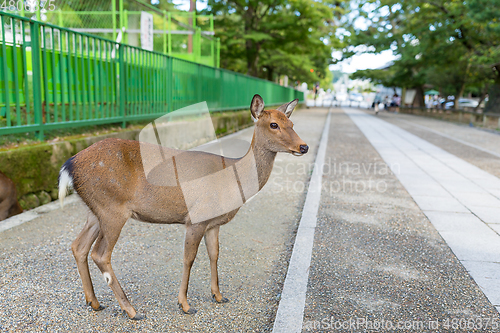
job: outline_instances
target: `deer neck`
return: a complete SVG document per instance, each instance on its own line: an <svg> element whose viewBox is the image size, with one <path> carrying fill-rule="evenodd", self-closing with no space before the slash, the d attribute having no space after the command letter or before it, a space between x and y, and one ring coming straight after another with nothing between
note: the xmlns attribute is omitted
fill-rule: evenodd
<svg viewBox="0 0 500 333"><path fill-rule="evenodd" d="M245 174L250 175L256 172L258 180L258 191L260 191L267 182L272 171L275 158L277 153L269 150L263 147L264 140L258 138L254 133L249 151L241 158L242 164L247 166Z"/></svg>

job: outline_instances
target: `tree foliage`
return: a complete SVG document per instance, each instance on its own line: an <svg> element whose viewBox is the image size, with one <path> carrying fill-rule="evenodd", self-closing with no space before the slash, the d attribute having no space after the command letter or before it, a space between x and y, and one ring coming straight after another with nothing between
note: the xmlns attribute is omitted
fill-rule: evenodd
<svg viewBox="0 0 500 333"><path fill-rule="evenodd" d="M345 24L346 31L345 38L346 44L352 47L344 49L344 56L349 57L356 53L356 46L365 45L374 53L390 49L399 57L389 70L369 70L356 73L357 77L369 78L376 82L389 86L396 86L421 89L424 84L432 85L445 96L454 95L456 101L467 91L484 94L490 86L496 82L500 85L500 76L490 69L500 65L500 41L498 37L500 26L498 20L500 13L497 0L446 1L442 0L407 0L403 1L385 0L378 0L359 3L351 12L350 19Z"/></svg>
<svg viewBox="0 0 500 333"><path fill-rule="evenodd" d="M214 14L216 20L215 24L216 36L221 37L221 66L225 68L255 76L272 80L278 75L287 74L291 80L312 82L319 81L329 75L328 67L332 62L332 49L340 45L335 35L338 19L343 12L344 0L327 0L323 1L307 0L208 0L208 6L207 13Z"/></svg>

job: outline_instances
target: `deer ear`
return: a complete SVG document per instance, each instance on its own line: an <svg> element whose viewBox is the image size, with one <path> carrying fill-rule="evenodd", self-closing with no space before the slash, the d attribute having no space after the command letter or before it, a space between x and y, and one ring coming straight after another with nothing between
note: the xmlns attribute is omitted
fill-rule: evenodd
<svg viewBox="0 0 500 333"><path fill-rule="evenodd" d="M264 102L261 96L257 94L253 97L250 108L252 116L256 121L260 116L262 112L264 109Z"/></svg>
<svg viewBox="0 0 500 333"><path fill-rule="evenodd" d="M291 115L299 100L297 99L294 100L288 103L286 103L278 107L277 110L282 112L289 118Z"/></svg>

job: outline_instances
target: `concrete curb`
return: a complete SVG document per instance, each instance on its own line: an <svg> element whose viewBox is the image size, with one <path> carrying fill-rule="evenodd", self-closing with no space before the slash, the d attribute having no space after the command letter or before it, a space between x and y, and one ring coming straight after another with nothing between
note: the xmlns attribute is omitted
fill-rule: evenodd
<svg viewBox="0 0 500 333"><path fill-rule="evenodd" d="M11 217L0 222L0 232L5 231L37 218L44 214L55 210L60 208L60 204L58 200L57 200L28 211L22 213ZM76 202L80 200L79 196L77 194L73 194L67 197L66 197L64 201L66 205Z"/></svg>
<svg viewBox="0 0 500 333"><path fill-rule="evenodd" d="M302 327L309 272L314 241L314 237L318 211L321 198L323 168L326 152L330 124L331 114L329 110L324 127L309 186L291 257L273 329L273 333L285 333L302 332Z"/></svg>

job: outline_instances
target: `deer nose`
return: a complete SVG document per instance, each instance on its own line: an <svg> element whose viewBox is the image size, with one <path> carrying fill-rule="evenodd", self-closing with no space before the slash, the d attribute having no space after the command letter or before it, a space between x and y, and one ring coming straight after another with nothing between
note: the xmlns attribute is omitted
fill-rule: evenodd
<svg viewBox="0 0 500 333"><path fill-rule="evenodd" d="M307 145L300 145L300 152L303 154L307 153L309 148Z"/></svg>

